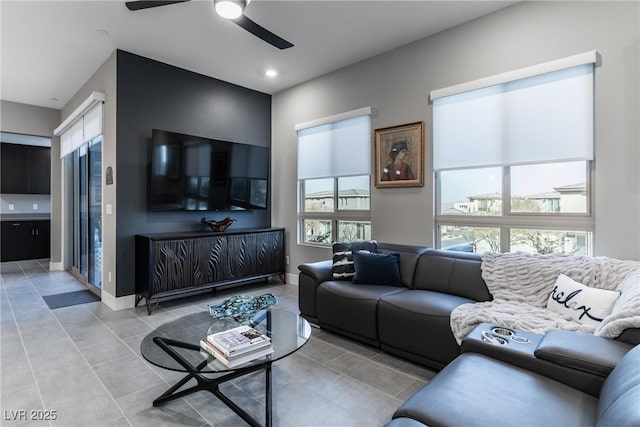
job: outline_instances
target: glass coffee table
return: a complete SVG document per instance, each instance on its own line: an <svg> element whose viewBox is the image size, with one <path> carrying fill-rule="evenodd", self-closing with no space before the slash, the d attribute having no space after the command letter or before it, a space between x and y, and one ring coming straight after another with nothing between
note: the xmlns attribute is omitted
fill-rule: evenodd
<svg viewBox="0 0 640 427"><path fill-rule="evenodd" d="M154 406L179 398L198 391L205 390L215 395L224 403L251 426L262 425L220 391L219 385L230 380L261 370L265 370L265 387L266 393L265 426L272 426L272 396L271 367L272 363L294 353L308 341L311 333L311 328L308 322L297 314L272 308L259 311L250 321L240 322L230 319L213 319L208 311L185 316L161 325L143 339L141 346L141 354L149 362L164 369L187 373L187 375L152 402ZM206 339L207 335L233 328L243 324L248 324L271 338L274 350L270 355L258 358L233 368L229 368L200 348L200 340ZM180 389L193 378L198 384L187 388ZM209 378L204 374L222 374L214 378Z"/></svg>

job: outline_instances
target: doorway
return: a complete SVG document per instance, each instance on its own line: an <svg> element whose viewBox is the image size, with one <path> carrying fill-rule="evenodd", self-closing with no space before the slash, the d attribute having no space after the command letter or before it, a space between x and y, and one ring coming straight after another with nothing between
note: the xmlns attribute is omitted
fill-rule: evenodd
<svg viewBox="0 0 640 427"><path fill-rule="evenodd" d="M102 287L102 147L102 137L100 136L78 148L72 155L73 195L73 259L71 272L75 275L95 293L99 295Z"/></svg>

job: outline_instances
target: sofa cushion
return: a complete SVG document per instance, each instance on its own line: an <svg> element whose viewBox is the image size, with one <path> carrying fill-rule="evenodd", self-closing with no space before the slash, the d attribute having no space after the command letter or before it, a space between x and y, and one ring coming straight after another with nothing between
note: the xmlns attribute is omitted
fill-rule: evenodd
<svg viewBox="0 0 640 427"><path fill-rule="evenodd" d="M630 349L630 345L613 340L595 336L590 334L579 333L558 329L553 329L543 336L534 353L536 358L548 361L555 365L567 367L572 369L586 372L606 378Z"/></svg>
<svg viewBox="0 0 640 427"><path fill-rule="evenodd" d="M353 254L355 273L352 280L354 284L368 284L398 286L402 286L399 268L399 253L382 254L360 251Z"/></svg>
<svg viewBox="0 0 640 427"><path fill-rule="evenodd" d="M353 258L353 253L362 250L373 252L377 251L377 241L356 241L354 242L334 242L332 246L333 252L332 276L334 280L351 280L355 273Z"/></svg>
<svg viewBox="0 0 640 427"><path fill-rule="evenodd" d="M547 302L547 308L560 314L567 316L580 323L598 327L601 323L611 312L614 305L620 294L616 291L588 287L578 282L563 274L559 274Z"/></svg>
<svg viewBox="0 0 640 427"><path fill-rule="evenodd" d="M387 294L398 292L404 289L395 286L373 285L356 285L346 281L327 281L318 286L316 307L320 326L343 332L347 332L362 338L367 342L373 345L377 345L378 337L378 316L377 309L379 299Z"/></svg>
<svg viewBox="0 0 640 427"><path fill-rule="evenodd" d="M417 290L407 290L400 292L386 295L381 298L379 305L379 336L384 350L392 351L396 349L435 361L439 364L432 366L438 369L459 355L459 347L450 329L450 314L457 306L474 301L469 299L437 292Z"/></svg>
<svg viewBox="0 0 640 427"><path fill-rule="evenodd" d="M414 289L435 291L480 301L486 301L492 298L481 276L481 257L476 254L442 250L430 250L421 256L417 263L413 286Z"/></svg>
<svg viewBox="0 0 640 427"><path fill-rule="evenodd" d="M485 356L466 352L446 367L428 383L409 398L394 414L394 418L405 417L411 418L431 426L466 426L482 424L487 426L498 427L534 425L546 426L565 425L569 426L594 425L598 403L596 398L566 385L548 378Z"/></svg>
<svg viewBox="0 0 640 427"><path fill-rule="evenodd" d="M396 253L400 254L399 268L403 286L409 288L411 287L414 279L417 261L422 255L430 250L429 248L419 246L403 245L379 242L377 248L377 253Z"/></svg>

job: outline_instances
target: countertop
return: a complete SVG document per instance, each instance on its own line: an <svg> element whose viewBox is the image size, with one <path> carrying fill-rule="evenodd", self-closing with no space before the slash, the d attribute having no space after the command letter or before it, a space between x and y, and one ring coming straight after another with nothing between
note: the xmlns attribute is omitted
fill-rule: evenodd
<svg viewBox="0 0 640 427"><path fill-rule="evenodd" d="M12 213L10 214L4 213L0 215L0 221L25 221L46 220L50 220L50 213Z"/></svg>

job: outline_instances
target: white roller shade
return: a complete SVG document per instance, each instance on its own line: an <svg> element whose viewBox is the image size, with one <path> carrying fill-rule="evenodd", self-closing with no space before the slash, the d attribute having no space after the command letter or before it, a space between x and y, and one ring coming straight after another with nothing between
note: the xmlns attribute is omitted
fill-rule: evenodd
<svg viewBox="0 0 640 427"><path fill-rule="evenodd" d="M96 137L102 134L103 102L98 102L86 112L83 116L84 141L85 143L90 141Z"/></svg>
<svg viewBox="0 0 640 427"><path fill-rule="evenodd" d="M105 95L98 92L92 92L92 94L67 117L54 131L54 135L61 137L61 143L60 158L63 158L94 138L102 134L103 114L103 103L105 100Z"/></svg>
<svg viewBox="0 0 640 427"><path fill-rule="evenodd" d="M359 116L298 130L298 179L305 179L370 174L371 166L371 124L370 113Z"/></svg>
<svg viewBox="0 0 640 427"><path fill-rule="evenodd" d="M60 135L61 143L60 154L60 158L64 158L66 156L70 154L84 144L83 135L83 122L81 118L69 126L66 131Z"/></svg>
<svg viewBox="0 0 640 427"><path fill-rule="evenodd" d="M438 98L433 100L434 138L434 170L463 168L593 159L594 145L594 64L590 63L452 95Z"/></svg>

